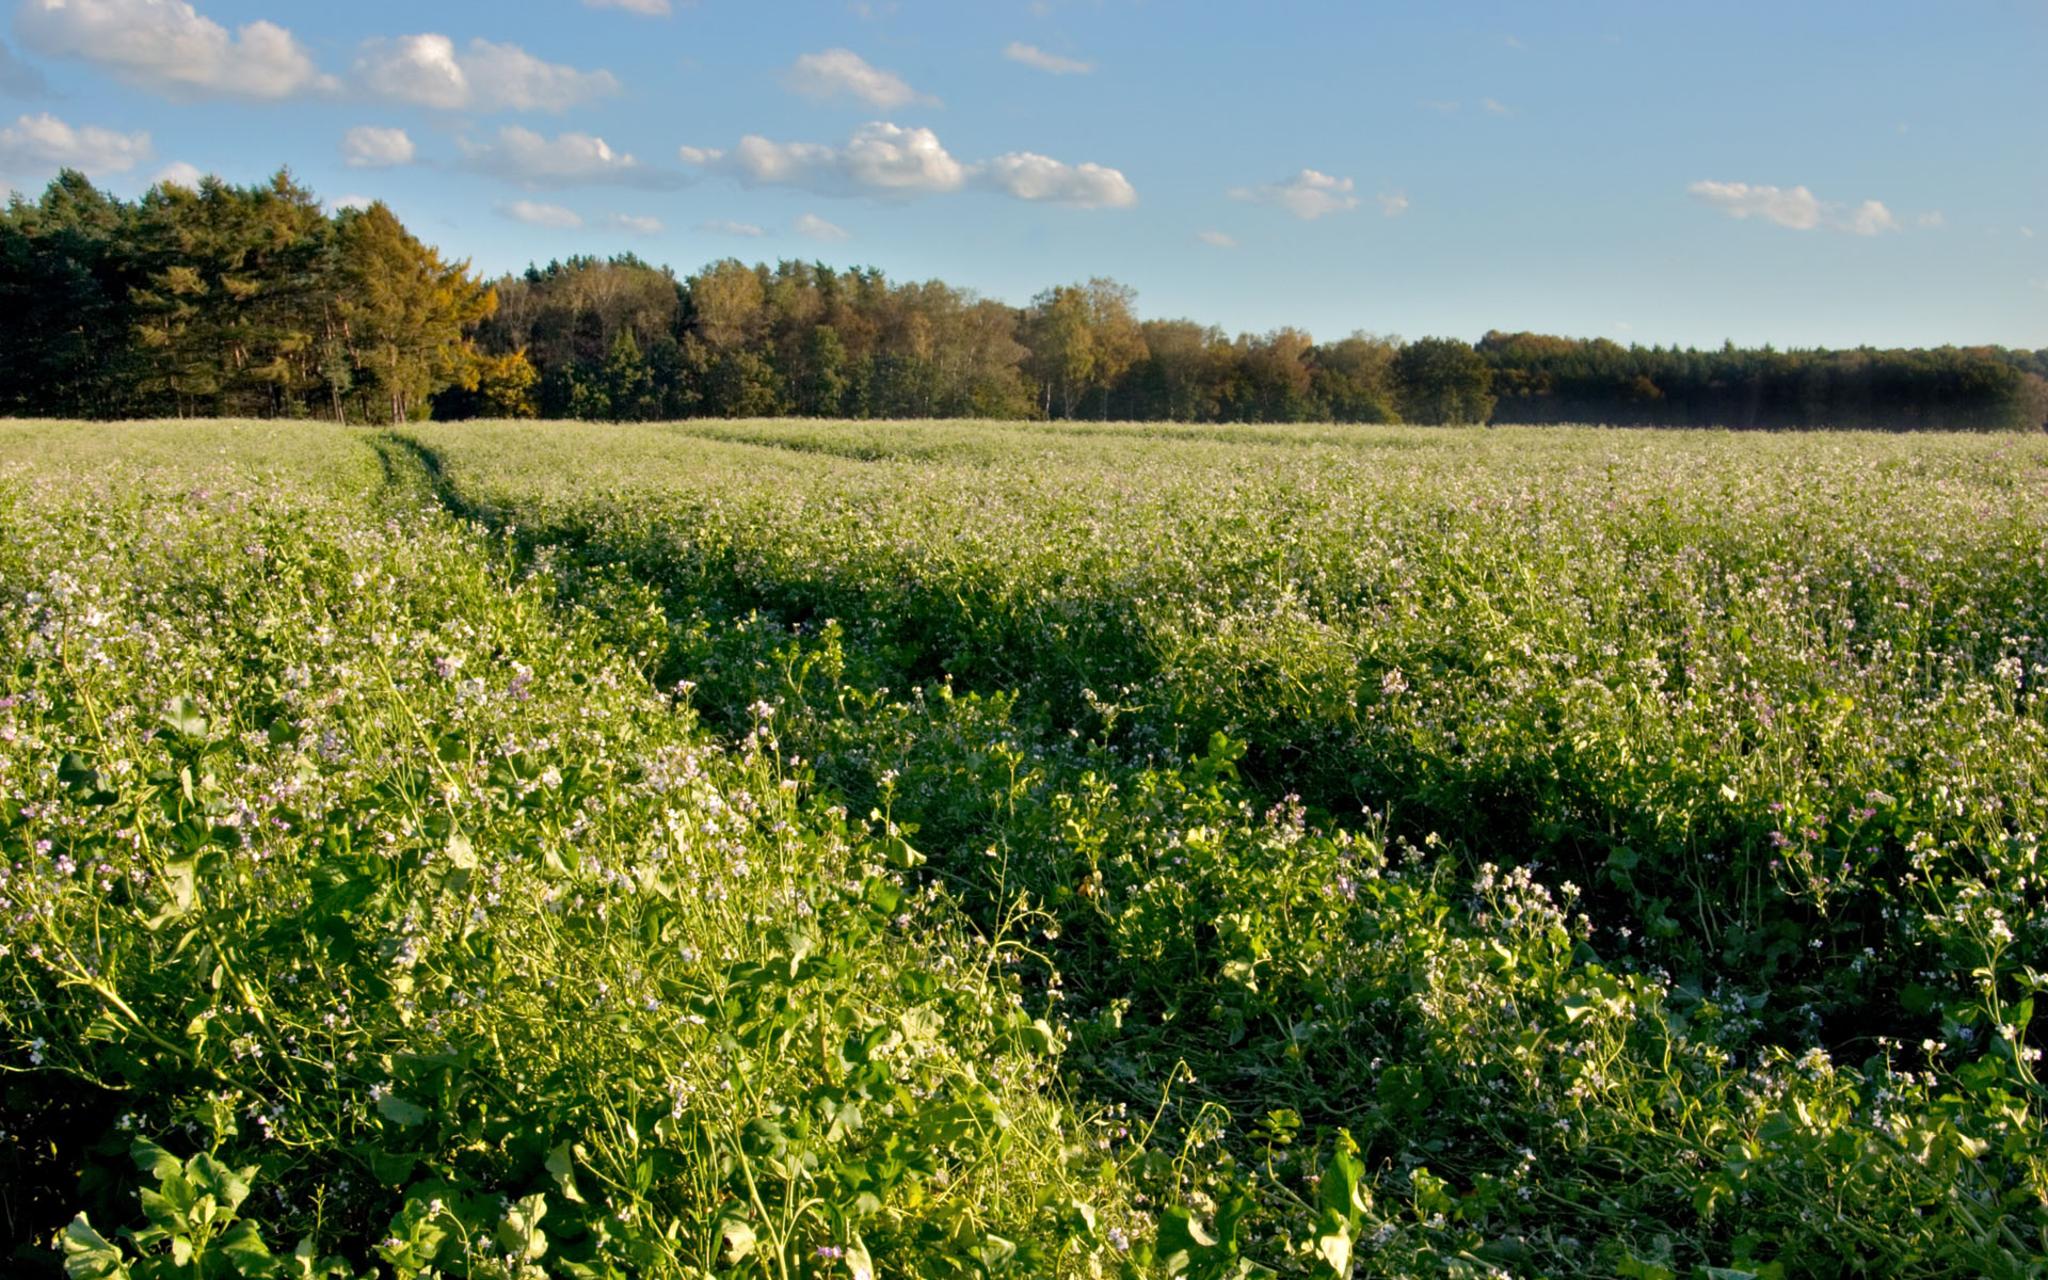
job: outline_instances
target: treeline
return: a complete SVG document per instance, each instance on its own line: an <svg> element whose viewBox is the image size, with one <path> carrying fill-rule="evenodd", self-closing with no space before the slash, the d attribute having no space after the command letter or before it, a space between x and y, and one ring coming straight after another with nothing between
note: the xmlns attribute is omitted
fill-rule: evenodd
<svg viewBox="0 0 2048 1280"><path fill-rule="evenodd" d="M426 415L436 394L475 377L479 356L469 338L495 305L490 288L413 237L383 205L328 215L312 194L283 172L267 184L236 188L210 179L195 189L163 183L132 203L99 192L80 174L66 171L34 202L14 200L0 223L0 413L106 418L149 416L286 416L388 421Z"/></svg>
<svg viewBox="0 0 2048 1280"><path fill-rule="evenodd" d="M258 186L161 184L134 202L118 200L66 171L35 201L16 199L0 217L0 415L81 417L269 416L361 421L487 417L561 417L622 421L708 416L1095 418L1196 421L1571 422L1752 427L2031 429L2048 424L2048 353L1989 348L1888 351L1679 350L1521 333L1408 341L1362 333L1321 344L1294 327L1237 336L1188 320L1139 320L1132 290L1106 279L1050 288L1019 309L939 282L893 283L876 270L718 261L685 278L631 256L569 259L488 283L418 240L382 205L329 213L285 172Z"/></svg>
<svg viewBox="0 0 2048 1280"><path fill-rule="evenodd" d="M1496 419L1520 423L1600 422L1623 425L1722 426L1735 428L2032 429L2048 423L2048 353L1990 347L1889 350L1795 351L1741 349L1730 344L1714 351L1620 345L1606 340L1581 340L1537 334L1491 332L1477 346L1491 370Z"/></svg>

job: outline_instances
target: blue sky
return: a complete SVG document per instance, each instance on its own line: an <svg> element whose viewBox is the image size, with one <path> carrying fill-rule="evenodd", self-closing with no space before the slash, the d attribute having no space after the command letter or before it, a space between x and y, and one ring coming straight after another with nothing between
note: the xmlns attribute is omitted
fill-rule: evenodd
<svg viewBox="0 0 2048 1280"><path fill-rule="evenodd" d="M1413 336L1523 328L1651 343L1821 345L2048 344L2048 112L2038 95L2048 51L2048 2L1676 4L1622 0L1473 4L1188 0L567 0L309 3L260 0L10 0L0 67L0 183L31 190L69 162L121 194L202 171L251 182L286 164L327 199L383 198L423 237L493 273L572 253L631 251L685 272L720 256L876 265L895 278L936 277L1020 304L1048 284L1109 274L1138 289L1140 311L1256 331L1293 323L1329 338L1357 329Z"/></svg>

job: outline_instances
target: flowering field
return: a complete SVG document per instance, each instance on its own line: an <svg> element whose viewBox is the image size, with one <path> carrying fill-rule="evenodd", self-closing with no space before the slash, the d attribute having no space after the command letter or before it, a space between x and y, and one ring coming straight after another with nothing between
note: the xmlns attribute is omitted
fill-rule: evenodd
<svg viewBox="0 0 2048 1280"><path fill-rule="evenodd" d="M85 1277L1522 1276L2048 1276L2048 1139L2031 1016L2048 945L2040 846L2048 809L2048 438L1312 428L739 423L641 427L459 424L379 432L258 424L0 425L0 1199L13 1273Z"/></svg>

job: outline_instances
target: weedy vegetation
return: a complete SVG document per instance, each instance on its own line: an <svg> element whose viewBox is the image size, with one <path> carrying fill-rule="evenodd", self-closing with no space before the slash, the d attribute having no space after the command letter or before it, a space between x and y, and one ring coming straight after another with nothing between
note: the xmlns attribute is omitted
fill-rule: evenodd
<svg viewBox="0 0 2048 1280"><path fill-rule="evenodd" d="M2040 852L2048 805L2048 441L2038 436L1777 436L1607 431L749 422L672 425L0 424L0 1200L17 1274L79 1277L548 1277L1523 1276L2048 1276L2048 1148L2034 1011L2048 935Z"/></svg>

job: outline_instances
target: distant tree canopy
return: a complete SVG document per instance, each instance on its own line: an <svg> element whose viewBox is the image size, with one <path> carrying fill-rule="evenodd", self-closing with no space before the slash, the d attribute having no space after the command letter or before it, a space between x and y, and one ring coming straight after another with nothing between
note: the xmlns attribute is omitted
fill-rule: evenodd
<svg viewBox="0 0 2048 1280"><path fill-rule="evenodd" d="M95 417L194 415L312 416L385 421L424 416L438 393L475 383L480 367L471 336L495 306L495 297L462 263L446 264L381 205L327 215L310 192L281 171L269 184L235 188L210 178L195 188L162 183L134 203L114 199L67 170L35 202L13 201L0 221L0 413Z"/></svg>
<svg viewBox="0 0 2048 1280"><path fill-rule="evenodd" d="M1714 351L1635 346L1526 333L1489 332L1477 348L1493 372L1497 420L1529 423L1593 421L1629 425L1710 425L1740 428L2029 429L2048 423L2048 351L2029 352L1990 347L1895 350L1787 351L1725 347Z"/></svg>
<svg viewBox="0 0 2048 1280"><path fill-rule="evenodd" d="M940 282L892 283L876 270L787 261L771 267L723 259L685 278L629 255L552 262L488 284L413 237L385 206L329 214L286 172L255 186L161 184L134 202L118 201L67 170L34 202L17 198L0 216L0 415L108 418L183 415L317 416L346 422L485 417L566 417L623 421L705 416L1100 418L1240 422L1588 422L1671 426L2037 429L2048 423L2048 353L1990 347L1889 351L1680 350L1524 333L1489 333L1475 346L1447 337L1404 342L1360 332L1325 344L1294 327L1234 337L1191 320L1139 319L1132 290L1108 278L1051 287L1019 309Z"/></svg>

